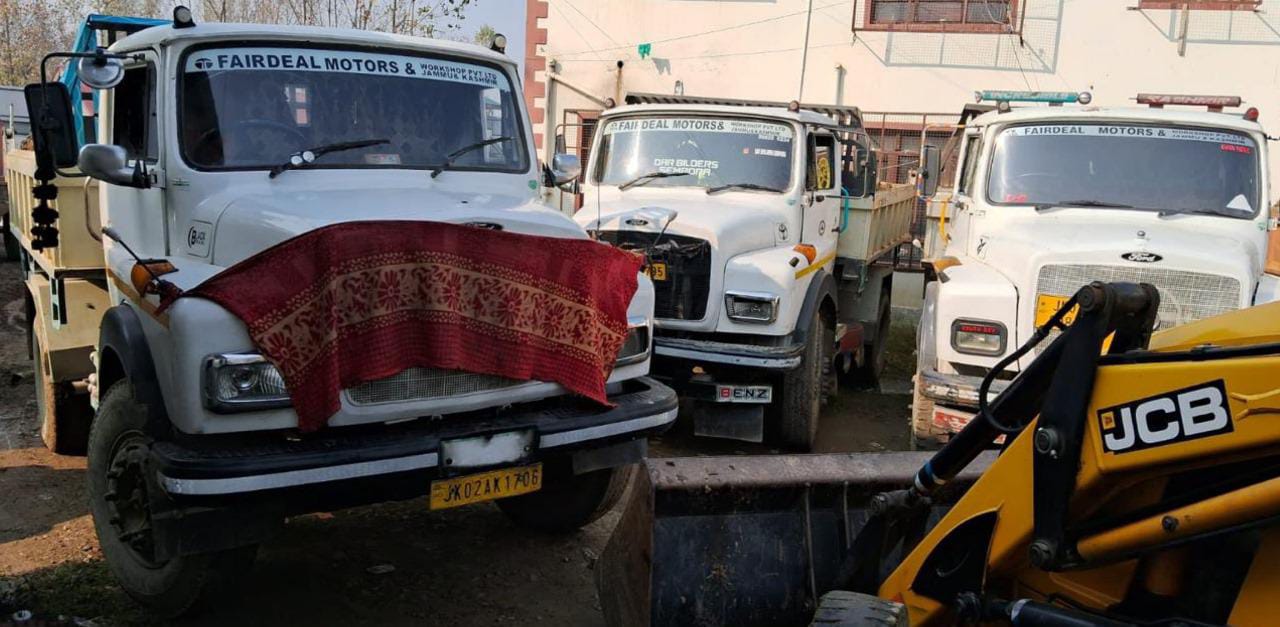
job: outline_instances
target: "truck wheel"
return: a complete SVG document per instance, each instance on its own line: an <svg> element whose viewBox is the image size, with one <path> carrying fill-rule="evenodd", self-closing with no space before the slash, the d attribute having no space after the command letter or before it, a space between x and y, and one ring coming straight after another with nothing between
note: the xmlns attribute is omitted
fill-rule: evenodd
<svg viewBox="0 0 1280 627"><path fill-rule="evenodd" d="M909 424L911 450L920 450L937 449L939 442L939 436L946 434L942 431L936 428L933 423L933 418L935 402L923 396L921 386L921 376L917 370L913 389L912 414Z"/></svg>
<svg viewBox="0 0 1280 627"><path fill-rule="evenodd" d="M780 442L783 446L802 452L812 451L816 438L822 404L830 388L828 381L833 375L834 325L815 309L805 347L800 365L783 376L781 387L781 401L778 425Z"/></svg>
<svg viewBox="0 0 1280 627"><path fill-rule="evenodd" d="M880 380L887 363L887 348L888 340L891 330L891 287L886 284L881 287L877 313L875 340L864 345L864 357L863 364L853 372L852 382L858 387L865 389L877 389L880 384Z"/></svg>
<svg viewBox="0 0 1280 627"><path fill-rule="evenodd" d="M150 449L155 439L148 428L147 408L136 401L131 383L126 379L112 385L102 397L98 415L93 423L90 435L87 466L89 499L95 530L108 566L117 581L130 596L163 617L176 617L227 592L237 577L251 566L257 548L253 546L161 560L156 559L149 502L154 489L155 474L150 467Z"/></svg>
<svg viewBox="0 0 1280 627"><path fill-rule="evenodd" d="M902 604L889 601L870 595L846 591L835 590L824 594L821 598L810 627L857 627L868 625L887 627L907 627L909 623L908 613Z"/></svg>
<svg viewBox="0 0 1280 627"><path fill-rule="evenodd" d="M617 504L630 482L635 467L631 465L574 475L568 459L545 467L544 485L541 491L496 501L500 510L518 525L541 532L557 534L575 531L599 518Z"/></svg>
<svg viewBox="0 0 1280 627"><path fill-rule="evenodd" d="M40 421L42 441L51 452L64 455L83 455L86 449L93 413L88 394L59 394L59 387L54 380L39 338L32 333L33 367L35 378L37 416Z"/></svg>

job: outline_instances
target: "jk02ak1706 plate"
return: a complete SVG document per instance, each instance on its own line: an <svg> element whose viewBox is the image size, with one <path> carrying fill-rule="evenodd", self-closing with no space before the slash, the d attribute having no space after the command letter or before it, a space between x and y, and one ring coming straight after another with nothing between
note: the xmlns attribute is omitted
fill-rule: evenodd
<svg viewBox="0 0 1280 627"><path fill-rule="evenodd" d="M538 463L525 466L501 469L447 479L433 481L431 485L430 506L432 510L444 509L530 493L540 490L542 486L542 464Z"/></svg>

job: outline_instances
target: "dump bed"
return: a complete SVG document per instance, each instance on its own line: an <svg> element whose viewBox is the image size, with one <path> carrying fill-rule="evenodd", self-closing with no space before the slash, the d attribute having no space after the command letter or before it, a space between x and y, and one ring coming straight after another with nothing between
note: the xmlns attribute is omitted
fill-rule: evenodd
<svg viewBox="0 0 1280 627"><path fill-rule="evenodd" d="M842 226L838 241L837 257L843 259L869 263L890 252L899 245L911 240L910 230L917 202L915 185L911 184L901 184L882 182L877 185L876 194L863 197L843 197Z"/></svg>
<svg viewBox="0 0 1280 627"><path fill-rule="evenodd" d="M101 243L93 236L101 231L98 203L98 181L87 178L56 177L54 183L58 188L58 198L49 203L59 214L53 225L58 231L58 246L37 251L30 247L31 212L37 201L33 194L33 188L38 184L35 178L36 163L34 151L18 149L7 152L4 159L5 177L8 188L11 229L21 245L45 274L52 276L68 272L82 273L103 270L105 266L104 250Z"/></svg>

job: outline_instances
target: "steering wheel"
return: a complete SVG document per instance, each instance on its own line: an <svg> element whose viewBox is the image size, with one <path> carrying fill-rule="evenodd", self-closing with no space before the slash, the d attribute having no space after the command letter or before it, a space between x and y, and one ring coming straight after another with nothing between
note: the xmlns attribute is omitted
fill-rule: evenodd
<svg viewBox="0 0 1280 627"><path fill-rule="evenodd" d="M237 135L244 134L255 128L274 131L290 136L295 141L297 149L301 149L306 143L307 139L305 135L295 127L272 120L256 118L250 118L232 122L225 135ZM216 136L224 135L223 128L214 127L201 134L193 143L191 148L192 152L197 152Z"/></svg>

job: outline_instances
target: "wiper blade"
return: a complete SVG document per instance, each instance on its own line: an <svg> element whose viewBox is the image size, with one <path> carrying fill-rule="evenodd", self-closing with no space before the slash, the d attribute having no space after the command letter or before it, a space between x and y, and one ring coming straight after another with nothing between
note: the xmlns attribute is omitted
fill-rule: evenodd
<svg viewBox="0 0 1280 627"><path fill-rule="evenodd" d="M1042 203L1035 206L1036 212L1042 212L1053 209L1077 207L1116 208L1123 209L1136 209L1133 205L1086 199L1079 200L1065 200L1052 203Z"/></svg>
<svg viewBox="0 0 1280 627"><path fill-rule="evenodd" d="M1165 209L1157 213L1158 217L1168 217L1176 215L1209 215L1243 219L1247 219L1252 217L1252 212L1248 212L1244 210L1203 208L1201 209Z"/></svg>
<svg viewBox="0 0 1280 627"><path fill-rule="evenodd" d="M784 192L785 190L763 185L752 183L732 183L709 188L705 191L709 195L733 189L738 189L762 191L766 191L778 193Z"/></svg>
<svg viewBox="0 0 1280 627"><path fill-rule="evenodd" d="M273 167L269 172L269 178L274 179L285 171L296 169L310 165L318 158L326 154L390 143L390 139L382 138L370 139L331 143L299 151L292 154L287 162Z"/></svg>
<svg viewBox="0 0 1280 627"><path fill-rule="evenodd" d="M692 173L686 172L666 172L656 171L638 176L619 185L618 189L622 191L658 178L665 178L679 176L687 176Z"/></svg>
<svg viewBox="0 0 1280 627"><path fill-rule="evenodd" d="M436 178L446 169L452 165L456 159L472 151L494 144L507 141L511 141L514 138L510 136L501 136L484 140L467 145L454 151L447 155L444 162L432 168L431 178Z"/></svg>

